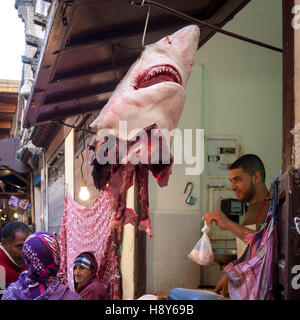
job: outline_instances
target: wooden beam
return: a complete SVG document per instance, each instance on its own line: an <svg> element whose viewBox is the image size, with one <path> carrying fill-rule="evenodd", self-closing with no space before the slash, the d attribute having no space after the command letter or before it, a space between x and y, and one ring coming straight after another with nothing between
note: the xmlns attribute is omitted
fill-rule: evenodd
<svg viewBox="0 0 300 320"><path fill-rule="evenodd" d="M18 92L16 92L12 94L9 93L5 94L2 92L0 92L0 101L1 105L17 105L18 97Z"/></svg>
<svg viewBox="0 0 300 320"><path fill-rule="evenodd" d="M97 111L99 112L107 102L108 100L107 98L106 100L100 101L96 103L88 105L81 104L77 106L72 108L65 108L61 110L42 114L39 115L38 119L39 123L44 123L55 122L62 119L69 118L73 116L76 116L84 114L89 114L94 112Z"/></svg>
<svg viewBox="0 0 300 320"><path fill-rule="evenodd" d="M2 113L0 108L0 121L2 122L6 121L9 122L14 118L12 117L15 115L11 114Z"/></svg>
<svg viewBox="0 0 300 320"><path fill-rule="evenodd" d="M0 129L10 129L11 127L11 122L0 121Z"/></svg>
<svg viewBox="0 0 300 320"><path fill-rule="evenodd" d="M5 168L7 168L7 170L8 170L14 175L27 184L29 184L28 180L14 170L6 166L2 166Z"/></svg>
<svg viewBox="0 0 300 320"><path fill-rule="evenodd" d="M295 118L295 83L294 85L295 69L294 61L295 59L294 53L295 41L295 31L292 26L291 22L293 18L292 9L294 5L294 0L287 0L282 2L283 4L283 11L282 15L283 19L283 58L282 62L283 68L283 86L284 90L282 91L283 97L283 117L282 121L283 125L282 130L282 169L285 171L294 166L295 152L294 148L295 142L295 138L294 134L291 134L291 130L294 129L296 123Z"/></svg>
<svg viewBox="0 0 300 320"><path fill-rule="evenodd" d="M99 74L110 71L113 72L112 66L111 62L106 64L100 64L87 66L83 68L83 67L77 69L73 69L72 71L61 73L56 73L54 77L51 82L52 83L71 80L81 77L89 76ZM115 63L116 65L115 72L126 72L130 66L134 63L137 57L133 57L125 60L116 61Z"/></svg>
<svg viewBox="0 0 300 320"><path fill-rule="evenodd" d="M87 87L79 88L73 88L73 91L67 92L61 92L51 95L47 96L44 102L44 105L55 104L61 103L64 104L64 103L74 101L74 105L75 107L77 103L78 105L78 100L87 97L105 95L105 99L107 94L109 97L117 85L117 81L109 81L105 83L93 85L91 85Z"/></svg>
<svg viewBox="0 0 300 320"><path fill-rule="evenodd" d="M16 109L16 105L5 104L1 104L0 102L0 112L3 113L15 113Z"/></svg>
<svg viewBox="0 0 300 320"><path fill-rule="evenodd" d="M0 192L0 199L3 198L11 198L9 197L14 196L20 198L25 198L29 199L30 195L29 193L25 192Z"/></svg>
<svg viewBox="0 0 300 320"><path fill-rule="evenodd" d="M9 137L10 131L9 129L4 129L0 128L0 136L3 136L5 138L9 138L10 136Z"/></svg>
<svg viewBox="0 0 300 320"><path fill-rule="evenodd" d="M0 139L5 139L10 137L9 132L5 133L4 132L0 132Z"/></svg>

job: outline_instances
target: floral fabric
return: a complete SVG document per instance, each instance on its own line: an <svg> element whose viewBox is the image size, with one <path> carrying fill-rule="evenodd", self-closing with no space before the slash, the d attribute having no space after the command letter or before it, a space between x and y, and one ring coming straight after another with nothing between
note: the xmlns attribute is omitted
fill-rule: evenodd
<svg viewBox="0 0 300 320"><path fill-rule="evenodd" d="M108 293L109 299L116 300L121 299L121 276L119 270L120 261L114 250L116 245L113 239L113 235L110 229L110 222L113 210L112 209L109 193L101 190L96 200L89 207L84 207L73 200L69 194L66 195L63 215L58 240L61 251L61 262L58 276L74 291L73 264L77 256L83 252L88 251L92 251L96 258L98 265L98 275L99 281L105 285ZM119 250L119 243L116 248ZM120 235L116 236L119 240Z"/></svg>

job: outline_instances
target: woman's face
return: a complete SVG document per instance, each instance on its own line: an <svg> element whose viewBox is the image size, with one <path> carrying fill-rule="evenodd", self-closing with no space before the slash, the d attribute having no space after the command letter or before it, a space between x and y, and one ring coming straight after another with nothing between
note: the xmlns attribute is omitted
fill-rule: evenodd
<svg viewBox="0 0 300 320"><path fill-rule="evenodd" d="M92 272L89 268L79 265L75 265L73 271L74 275L74 279L77 284L79 285L81 284L89 278Z"/></svg>

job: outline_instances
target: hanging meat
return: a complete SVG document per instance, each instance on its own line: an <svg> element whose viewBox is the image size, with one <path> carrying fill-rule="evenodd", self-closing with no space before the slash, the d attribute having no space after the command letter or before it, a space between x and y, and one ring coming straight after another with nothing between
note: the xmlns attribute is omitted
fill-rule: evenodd
<svg viewBox="0 0 300 320"><path fill-rule="evenodd" d="M190 25L179 30L173 34L165 37L157 42L147 46L139 58L132 66L119 84L106 104L91 125L96 134L89 147L95 151L91 163L93 167L92 174L94 183L97 189L110 191L114 210L111 224L111 228L121 227L128 222L133 224L138 220L139 230L143 230L152 237L149 214L148 189L148 171L152 172L160 187L167 186L173 159L170 149L172 142L172 130L176 128L185 104L185 89L194 64L194 58L198 45L200 32L198 26ZM141 211L138 216L133 210L126 208L126 192L133 184L134 176L138 191Z"/></svg>

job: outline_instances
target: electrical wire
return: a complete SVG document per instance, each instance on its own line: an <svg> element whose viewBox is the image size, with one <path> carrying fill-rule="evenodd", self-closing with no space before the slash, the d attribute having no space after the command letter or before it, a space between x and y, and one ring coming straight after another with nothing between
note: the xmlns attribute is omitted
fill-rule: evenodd
<svg viewBox="0 0 300 320"><path fill-rule="evenodd" d="M114 43L111 43L112 47L112 66L114 74L115 81L118 81L117 74L116 76L115 63L115 48Z"/></svg>
<svg viewBox="0 0 300 320"><path fill-rule="evenodd" d="M82 132L82 136L83 146L81 152L81 156L82 160L81 165L81 174L82 180L84 180L83 175L83 169L84 159L83 152L85 148L85 124L87 123L84 123L84 130ZM84 119L84 114L83 117Z"/></svg>

